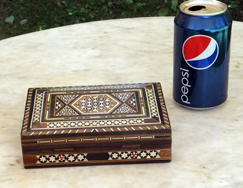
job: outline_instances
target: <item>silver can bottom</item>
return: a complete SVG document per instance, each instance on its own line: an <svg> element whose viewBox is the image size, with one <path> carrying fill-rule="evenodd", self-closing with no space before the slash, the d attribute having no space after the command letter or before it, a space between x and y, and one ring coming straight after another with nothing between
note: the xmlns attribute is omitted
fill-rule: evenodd
<svg viewBox="0 0 243 188"><path fill-rule="evenodd" d="M203 108L198 108L186 106L179 103L175 101L176 103L185 108L190 110L199 111L203 111L212 110L218 107L223 104L223 103L213 107Z"/></svg>

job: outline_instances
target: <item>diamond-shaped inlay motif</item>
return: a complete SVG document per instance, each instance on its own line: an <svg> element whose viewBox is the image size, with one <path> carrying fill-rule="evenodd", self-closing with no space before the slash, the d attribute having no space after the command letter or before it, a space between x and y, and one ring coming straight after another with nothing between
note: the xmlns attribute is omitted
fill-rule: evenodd
<svg viewBox="0 0 243 188"><path fill-rule="evenodd" d="M134 110L127 105L128 104L124 104L114 112L114 114L118 114L129 113L133 113L136 111Z"/></svg>
<svg viewBox="0 0 243 188"><path fill-rule="evenodd" d="M120 104L118 101L108 94L96 94L92 95L83 95L76 99L72 104L73 107L81 113L84 114L108 113L115 108Z"/></svg>
<svg viewBox="0 0 243 188"><path fill-rule="evenodd" d="M135 94L134 93L130 99L129 98L128 104L135 108L136 110L137 106L137 102Z"/></svg>
<svg viewBox="0 0 243 188"><path fill-rule="evenodd" d="M56 99L55 110L56 111L57 111L64 106L63 102L59 101L61 100Z"/></svg>
<svg viewBox="0 0 243 188"><path fill-rule="evenodd" d="M69 103L77 97L79 95L59 95L60 100L61 98L67 105Z"/></svg>
<svg viewBox="0 0 243 188"><path fill-rule="evenodd" d="M134 93L132 92L126 92L122 93L113 93L111 94L118 98L124 102Z"/></svg>
<svg viewBox="0 0 243 188"><path fill-rule="evenodd" d="M78 113L76 112L68 106L67 106L56 115L58 116L67 116L74 115L78 115Z"/></svg>

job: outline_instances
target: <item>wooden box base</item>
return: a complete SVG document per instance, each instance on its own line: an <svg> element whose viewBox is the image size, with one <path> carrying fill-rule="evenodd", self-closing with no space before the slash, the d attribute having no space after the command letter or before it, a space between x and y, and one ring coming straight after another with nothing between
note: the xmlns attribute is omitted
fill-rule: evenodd
<svg viewBox="0 0 243 188"><path fill-rule="evenodd" d="M151 163L156 162L167 162L171 160L171 128L164 100L160 83L147 83L142 84L107 85L103 86L86 86L50 88L31 88L28 92L21 136L24 164L25 168L67 166L109 164Z"/></svg>

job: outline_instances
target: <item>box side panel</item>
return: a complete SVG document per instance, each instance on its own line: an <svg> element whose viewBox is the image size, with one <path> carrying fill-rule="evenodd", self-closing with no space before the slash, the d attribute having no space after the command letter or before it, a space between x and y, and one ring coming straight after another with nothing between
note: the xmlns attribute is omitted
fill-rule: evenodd
<svg viewBox="0 0 243 188"><path fill-rule="evenodd" d="M24 160L25 168L51 167L62 166L76 166L93 165L108 164L106 165L115 164L141 163L165 162L169 162L171 159L171 147L169 146L165 148L161 148L147 149L146 148L140 149L123 149L111 151L106 151L99 152L101 151L79 152L61 152L41 154L37 155L38 154L24 154Z"/></svg>

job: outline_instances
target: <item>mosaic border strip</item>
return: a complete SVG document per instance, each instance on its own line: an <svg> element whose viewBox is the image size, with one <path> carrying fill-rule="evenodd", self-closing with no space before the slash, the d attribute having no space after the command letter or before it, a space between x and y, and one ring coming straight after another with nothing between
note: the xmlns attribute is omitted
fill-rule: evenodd
<svg viewBox="0 0 243 188"><path fill-rule="evenodd" d="M159 157L160 150L143 150L139 151L134 151L118 152L109 152L109 159L107 160L121 160L138 159L147 159L156 158L160 158L160 155Z"/></svg>
<svg viewBox="0 0 243 188"><path fill-rule="evenodd" d="M22 130L22 134L27 134L27 127L30 123L29 118L30 114L28 113L30 113L31 101L33 93L33 89L32 88L28 90L26 105L25 110L23 124Z"/></svg>
<svg viewBox="0 0 243 188"><path fill-rule="evenodd" d="M156 102L154 101L156 101L154 95L155 95L153 91L153 89L146 89L148 96L148 101L151 112L151 116L154 117L159 117L158 115L157 106Z"/></svg>
<svg viewBox="0 0 243 188"><path fill-rule="evenodd" d="M127 125L133 125L144 124L144 119L122 119L118 120L105 120L89 121L85 121L61 122L47 123L47 128L68 128L73 127L71 128L84 127L90 127L95 126L93 127L102 126L110 126Z"/></svg>
<svg viewBox="0 0 243 188"><path fill-rule="evenodd" d="M88 161L87 158L87 153L83 153L85 154L67 154L51 155L36 155L37 160L36 164L47 163L64 163L77 162Z"/></svg>
<svg viewBox="0 0 243 188"><path fill-rule="evenodd" d="M170 129L171 127L169 118L167 114L168 114L166 106L164 99L164 97L162 93L162 88L160 83L156 83L157 88L159 95L158 93L159 99L158 103L159 102L160 102L162 113L163 111L162 116L163 114L164 124L165 124L164 129Z"/></svg>
<svg viewBox="0 0 243 188"><path fill-rule="evenodd" d="M103 161L107 160L108 161L117 160L121 161L130 160L137 160L148 159L146 160L161 159L160 154L161 150L141 150L137 151L120 151L116 152L98 153L97 155L92 153L91 154L87 153L66 154L36 155L37 160L35 164L41 164L45 163L49 164L54 163L75 163L80 162L99 161ZM101 153L103 156L101 159L99 156ZM97 157L91 157L88 155L94 155ZM105 153L105 158L104 156Z"/></svg>
<svg viewBox="0 0 243 188"><path fill-rule="evenodd" d="M156 82L147 82L143 83L130 83L118 84L100 85L95 85L77 86L69 86L51 87L43 87L31 88L32 90L35 89L40 89L54 91L59 91L76 90L91 90L108 89L115 89L132 88L137 88L141 86L142 85L147 85L156 84Z"/></svg>
<svg viewBox="0 0 243 188"><path fill-rule="evenodd" d="M41 111L43 100L43 93L39 93L41 94L36 94L35 103L35 105L33 115L33 122L38 121L40 121Z"/></svg>
<svg viewBox="0 0 243 188"><path fill-rule="evenodd" d="M75 90L93 90L110 89L115 89L132 88L138 88L140 84L120 84L116 85L96 85L84 86L80 86L64 87L47 88L42 88L45 89L50 89L50 91L58 91Z"/></svg>

